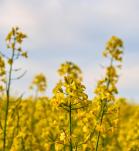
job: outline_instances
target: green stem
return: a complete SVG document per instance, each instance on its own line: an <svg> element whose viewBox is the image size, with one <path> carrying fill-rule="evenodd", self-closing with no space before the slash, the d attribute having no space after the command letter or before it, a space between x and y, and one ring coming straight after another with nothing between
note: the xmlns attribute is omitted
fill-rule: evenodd
<svg viewBox="0 0 139 151"><path fill-rule="evenodd" d="M10 97L10 93L11 79L12 75L13 63L15 51L15 50L13 47L12 54L11 58L12 62L10 66L8 80L6 87L6 98L7 96L6 102L6 106L5 111L6 109L5 114L4 126L3 133L3 151L7 150L6 149L6 145L7 133L7 125L8 115L9 107Z"/></svg>
<svg viewBox="0 0 139 151"><path fill-rule="evenodd" d="M71 106L71 102L70 101L69 112L69 127L70 137L70 141L69 139L70 143L69 150L72 151L73 150L72 141L72 115L71 117L72 113L71 115L72 110Z"/></svg>
<svg viewBox="0 0 139 151"><path fill-rule="evenodd" d="M101 118L100 118L100 127L102 125L102 122L103 122L103 118L105 114L105 108L107 106L107 99L106 102L103 103L103 102L101 102L101 105L103 105L103 107L101 108L102 110ZM100 140L100 131L98 132L98 136L97 136L97 142L96 142L96 151L98 151L98 144L99 144L99 140ZM110 85L110 78L108 79L108 81L107 81L107 89L109 89L109 85ZM111 60L110 60L110 66L112 66L113 63L113 58L111 58ZM103 104L104 104L104 105Z"/></svg>
<svg viewBox="0 0 139 151"><path fill-rule="evenodd" d="M105 112L104 111L106 104L106 102L103 107L100 121L100 127L101 127L103 120L104 114ZM99 131L97 139L96 147L96 151L98 150L98 146L100 137L100 131Z"/></svg>

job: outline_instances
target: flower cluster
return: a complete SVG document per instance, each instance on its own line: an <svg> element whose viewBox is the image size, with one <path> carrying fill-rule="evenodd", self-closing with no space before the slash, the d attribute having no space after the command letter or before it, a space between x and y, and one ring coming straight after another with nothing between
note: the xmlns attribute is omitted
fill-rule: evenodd
<svg viewBox="0 0 139 151"><path fill-rule="evenodd" d="M38 74L34 77L34 78L31 84L30 89L36 89L36 92L41 92L41 93L45 92L47 85L47 83L45 75L42 73Z"/></svg>
<svg viewBox="0 0 139 151"><path fill-rule="evenodd" d="M25 58L29 57L28 56L26 51L22 50L22 49L21 45L24 39L28 37L23 33L20 31L18 27L13 27L12 29L8 34L6 38L7 46L7 48L12 50L12 56L14 56L13 58L9 58L8 61L9 64L13 64L13 62L21 56Z"/></svg>

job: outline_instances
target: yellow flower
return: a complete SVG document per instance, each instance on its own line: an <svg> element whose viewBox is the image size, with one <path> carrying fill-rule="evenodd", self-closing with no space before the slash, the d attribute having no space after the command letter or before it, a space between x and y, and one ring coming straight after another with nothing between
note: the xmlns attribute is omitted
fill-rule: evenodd
<svg viewBox="0 0 139 151"><path fill-rule="evenodd" d="M60 135L60 140L63 141L65 140L65 133L63 131Z"/></svg>
<svg viewBox="0 0 139 151"><path fill-rule="evenodd" d="M30 87L31 89L36 88L37 88L38 92L45 92L47 84L46 78L44 74L40 73L41 74L37 74L34 78L32 82Z"/></svg>

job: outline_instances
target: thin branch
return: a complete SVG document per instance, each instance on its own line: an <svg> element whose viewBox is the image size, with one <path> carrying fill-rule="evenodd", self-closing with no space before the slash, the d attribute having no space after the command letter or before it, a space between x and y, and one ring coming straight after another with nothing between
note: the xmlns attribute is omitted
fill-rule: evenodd
<svg viewBox="0 0 139 151"><path fill-rule="evenodd" d="M10 58L8 57L0 51L0 55L5 58L8 59Z"/></svg>
<svg viewBox="0 0 139 151"><path fill-rule="evenodd" d="M27 72L28 71L24 71L22 74L15 78L10 79L13 81L14 80L18 80L22 78L23 76L24 78L24 76Z"/></svg>
<svg viewBox="0 0 139 151"><path fill-rule="evenodd" d="M22 68L16 68L18 69L13 69L14 72L17 72L22 70Z"/></svg>

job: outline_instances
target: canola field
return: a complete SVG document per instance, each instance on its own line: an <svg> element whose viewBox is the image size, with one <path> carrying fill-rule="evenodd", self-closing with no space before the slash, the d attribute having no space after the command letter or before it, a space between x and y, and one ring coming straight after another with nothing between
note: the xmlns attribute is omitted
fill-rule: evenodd
<svg viewBox="0 0 139 151"><path fill-rule="evenodd" d="M13 80L22 80L22 78L25 74L24 72L20 75L18 74L21 69L14 69L15 62L20 62L21 57L22 58L28 59L28 53L22 49L24 39L27 38L26 34L22 33L18 27L13 27L6 37L7 52L0 51L0 151L139 151L139 105L128 103L127 99L120 97L118 93L117 83L119 79L119 74L122 69L123 51L124 46L122 40L116 36L112 36L108 41L102 53L108 63L107 66L104 66L105 72L102 78L97 83L96 88L92 92L94 96L93 98L88 98L83 80L82 72L79 66L72 62L68 61L61 64L58 70L59 76L59 81L52 90L52 97L48 97L45 93L47 86L47 79L43 73L39 73L35 75L29 88L34 92L34 96L24 97L22 94L18 96L13 96L11 92L11 87Z"/></svg>

